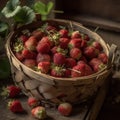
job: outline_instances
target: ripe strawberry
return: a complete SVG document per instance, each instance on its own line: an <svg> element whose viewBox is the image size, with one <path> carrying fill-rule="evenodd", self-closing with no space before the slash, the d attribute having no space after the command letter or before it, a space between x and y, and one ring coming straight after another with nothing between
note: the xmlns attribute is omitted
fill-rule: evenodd
<svg viewBox="0 0 120 120"><path fill-rule="evenodd" d="M50 51L50 46L47 42L43 42L41 43L40 43L36 46L37 52L45 54L43 53L49 53Z"/></svg>
<svg viewBox="0 0 120 120"><path fill-rule="evenodd" d="M29 37L26 35L22 35L18 38L24 43L28 40Z"/></svg>
<svg viewBox="0 0 120 120"><path fill-rule="evenodd" d="M92 74L93 72L90 66L84 63L85 62L82 63L82 62L72 68L71 75L71 77L77 77L86 76Z"/></svg>
<svg viewBox="0 0 120 120"><path fill-rule="evenodd" d="M85 56L82 55L80 59L81 60L85 62L86 64L88 62Z"/></svg>
<svg viewBox="0 0 120 120"><path fill-rule="evenodd" d="M22 63L25 65L30 68L34 68L36 65L36 60L34 59L25 59Z"/></svg>
<svg viewBox="0 0 120 120"><path fill-rule="evenodd" d="M64 38L68 38L68 30L64 29L61 29L59 32L60 36Z"/></svg>
<svg viewBox="0 0 120 120"><path fill-rule="evenodd" d="M22 113L24 111L22 106L19 100L12 100L14 101L9 101L8 104L9 109L13 112L16 113Z"/></svg>
<svg viewBox="0 0 120 120"><path fill-rule="evenodd" d="M21 92L21 89L18 87L14 85L10 85L4 88L3 89L2 95L6 97L8 97L13 98L19 96Z"/></svg>
<svg viewBox="0 0 120 120"><path fill-rule="evenodd" d="M104 53L100 53L98 56L98 60L99 59L105 64L107 64L108 60L108 56Z"/></svg>
<svg viewBox="0 0 120 120"><path fill-rule="evenodd" d="M56 31L57 30L54 26L48 25L46 29L48 31Z"/></svg>
<svg viewBox="0 0 120 120"><path fill-rule="evenodd" d="M21 61L24 59L24 58L21 52L16 52L14 53L17 59Z"/></svg>
<svg viewBox="0 0 120 120"><path fill-rule="evenodd" d="M68 68L71 68L77 64L75 59L71 58L66 58L66 62L65 66Z"/></svg>
<svg viewBox="0 0 120 120"><path fill-rule="evenodd" d="M81 46L81 44L82 40L78 38L74 39L71 39L69 43L68 42L68 47L71 49L77 47L75 48L80 48Z"/></svg>
<svg viewBox="0 0 120 120"><path fill-rule="evenodd" d="M71 77L71 70L70 69L66 69L64 73L64 77L68 78Z"/></svg>
<svg viewBox="0 0 120 120"><path fill-rule="evenodd" d="M63 77L65 74L66 69L62 68L64 67L58 66L53 66L55 67L51 69L50 75L56 77Z"/></svg>
<svg viewBox="0 0 120 120"><path fill-rule="evenodd" d="M66 103L62 103L58 106L58 110L61 115L65 116L69 116L71 114L72 110L72 105L70 103L64 102Z"/></svg>
<svg viewBox="0 0 120 120"><path fill-rule="evenodd" d="M37 43L37 39L34 37L33 36L29 37L29 39L25 42L25 46L28 50L32 51L35 51L36 49Z"/></svg>
<svg viewBox="0 0 120 120"><path fill-rule="evenodd" d="M42 30L36 29L38 30L34 30L32 33L32 37L33 35L36 40L42 40L40 39L44 36L44 32L40 31Z"/></svg>
<svg viewBox="0 0 120 120"><path fill-rule="evenodd" d="M52 55L53 54L57 53L57 50L58 46L55 46L51 48Z"/></svg>
<svg viewBox="0 0 120 120"><path fill-rule="evenodd" d="M38 65L38 69L43 73L47 74L50 69L50 64L51 66L50 62L44 61L46 62L42 61L44 62L39 62Z"/></svg>
<svg viewBox="0 0 120 120"><path fill-rule="evenodd" d="M81 43L81 48L85 48L87 45L87 41L86 40L82 40Z"/></svg>
<svg viewBox="0 0 120 120"><path fill-rule="evenodd" d="M51 59L49 54L44 54L38 53L36 59L37 63L45 61L43 62L47 61L50 61Z"/></svg>
<svg viewBox="0 0 120 120"><path fill-rule="evenodd" d="M70 40L67 38L61 38L59 39L60 43L59 44L61 48L66 49L68 48L68 44Z"/></svg>
<svg viewBox="0 0 120 120"><path fill-rule="evenodd" d="M78 48L72 48L70 51L70 57L72 57L74 59L79 60L82 55L82 51Z"/></svg>
<svg viewBox="0 0 120 120"><path fill-rule="evenodd" d="M34 108L31 110L31 113L33 116L34 117L41 120L45 119L47 116L45 107L41 106L38 106Z"/></svg>
<svg viewBox="0 0 120 120"><path fill-rule="evenodd" d="M29 97L27 101L27 102L29 106L29 107L33 108L39 105L39 101L34 97Z"/></svg>
<svg viewBox="0 0 120 120"><path fill-rule="evenodd" d="M92 46L99 50L100 51L104 50L103 49L103 48L99 42L98 41L94 41L92 44Z"/></svg>
<svg viewBox="0 0 120 120"><path fill-rule="evenodd" d="M77 38L81 38L81 35L79 31L73 31L71 35L71 37L72 39Z"/></svg>
<svg viewBox="0 0 120 120"><path fill-rule="evenodd" d="M22 56L26 59L36 59L37 54L36 53L36 52L31 51L27 49L23 49L22 52Z"/></svg>
<svg viewBox="0 0 120 120"><path fill-rule="evenodd" d="M89 46L85 48L83 52L86 57L90 59L97 57L99 53L99 50L91 46Z"/></svg>
<svg viewBox="0 0 120 120"><path fill-rule="evenodd" d="M55 53L53 57L53 63L57 65L64 65L66 61L66 59L65 55L64 55L60 53Z"/></svg>
<svg viewBox="0 0 120 120"><path fill-rule="evenodd" d="M91 59L91 61L89 63L91 67L92 67L95 72L97 72L105 67L105 63L104 65L103 63L100 59L96 58L95 58Z"/></svg>

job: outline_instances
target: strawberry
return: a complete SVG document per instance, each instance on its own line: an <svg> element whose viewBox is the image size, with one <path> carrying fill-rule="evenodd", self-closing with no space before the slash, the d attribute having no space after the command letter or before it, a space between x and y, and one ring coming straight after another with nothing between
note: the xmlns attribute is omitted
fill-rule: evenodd
<svg viewBox="0 0 120 120"><path fill-rule="evenodd" d="M87 45L87 41L86 40L82 40L81 43L81 48L85 48Z"/></svg>
<svg viewBox="0 0 120 120"><path fill-rule="evenodd" d="M57 50L58 46L55 46L51 48L52 55L53 54L57 53Z"/></svg>
<svg viewBox="0 0 120 120"><path fill-rule="evenodd" d="M48 31L56 31L56 28L54 26L48 25L46 29Z"/></svg>
<svg viewBox="0 0 120 120"><path fill-rule="evenodd" d="M19 100L11 100L13 101L9 101L8 104L9 109L14 113L22 113L24 110Z"/></svg>
<svg viewBox="0 0 120 120"><path fill-rule="evenodd" d="M34 68L36 65L36 60L34 59L25 59L22 63L25 65L30 68Z"/></svg>
<svg viewBox="0 0 120 120"><path fill-rule="evenodd" d="M37 42L36 38L32 36L30 37L29 38L25 43L25 46L28 50L33 51L35 51L36 50Z"/></svg>
<svg viewBox="0 0 120 120"><path fill-rule="evenodd" d="M87 58L86 57L82 55L80 59L81 60L85 62L86 64L87 62Z"/></svg>
<svg viewBox="0 0 120 120"><path fill-rule="evenodd" d="M97 72L104 68L105 67L105 63L104 65L103 63L100 59L96 58L95 58L91 59L91 61L89 63L91 67L92 67L95 72Z"/></svg>
<svg viewBox="0 0 120 120"><path fill-rule="evenodd" d="M99 53L99 50L91 46L89 46L85 48L83 52L86 57L90 59L97 57Z"/></svg>
<svg viewBox="0 0 120 120"><path fill-rule="evenodd" d="M43 43L39 43L36 47L38 53L44 53L42 54L46 53L49 53L50 51L50 45L46 42L41 42Z"/></svg>
<svg viewBox="0 0 120 120"><path fill-rule="evenodd" d="M108 56L104 53L100 53L98 56L98 60L99 59L105 64L107 64L108 60Z"/></svg>
<svg viewBox="0 0 120 120"><path fill-rule="evenodd" d="M64 38L68 38L68 30L64 29L61 29L59 32L60 36Z"/></svg>
<svg viewBox="0 0 120 120"><path fill-rule="evenodd" d="M21 61L24 59L24 58L21 52L16 52L14 53L17 59Z"/></svg>
<svg viewBox="0 0 120 120"><path fill-rule="evenodd" d="M21 92L21 90L18 86L12 85L10 85L4 88L3 89L2 95L7 97L12 98L19 96Z"/></svg>
<svg viewBox="0 0 120 120"><path fill-rule="evenodd" d="M27 49L23 49L22 52L22 56L26 59L36 59L37 54L36 53L36 52L31 51Z"/></svg>
<svg viewBox="0 0 120 120"><path fill-rule="evenodd" d="M71 75L71 77L77 77L86 76L92 74L93 72L90 66L84 63L85 62L82 63L82 62L72 68Z"/></svg>
<svg viewBox="0 0 120 120"><path fill-rule="evenodd" d="M46 61L50 61L51 59L50 55L48 54L46 54L38 53L36 59L37 63L44 61L45 62Z"/></svg>
<svg viewBox="0 0 120 120"><path fill-rule="evenodd" d="M72 105L70 103L64 102L66 103L62 103L58 106L58 110L61 115L65 116L69 116L71 114L72 110Z"/></svg>
<svg viewBox="0 0 120 120"><path fill-rule="evenodd" d="M68 68L71 68L77 64L75 59L71 58L66 58L66 62L65 66Z"/></svg>
<svg viewBox="0 0 120 120"><path fill-rule="evenodd" d="M53 57L53 63L57 65L64 65L66 60L66 59L65 55L64 55L60 53L55 53Z"/></svg>
<svg viewBox="0 0 120 120"><path fill-rule="evenodd" d="M59 44L61 48L66 49L68 48L69 39L67 38L61 38L59 39L60 43Z"/></svg>
<svg viewBox="0 0 120 120"><path fill-rule="evenodd" d="M71 37L72 39L77 38L81 38L81 35L79 31L73 31L71 35Z"/></svg>
<svg viewBox="0 0 120 120"><path fill-rule="evenodd" d="M68 78L71 77L71 70L70 69L66 69L64 72L64 77Z"/></svg>
<svg viewBox="0 0 120 120"><path fill-rule="evenodd" d="M68 47L71 49L77 47L75 48L80 48L81 46L81 44L82 40L78 38L74 39L71 39L69 43L68 42Z"/></svg>
<svg viewBox="0 0 120 120"><path fill-rule="evenodd" d="M29 106L29 107L33 108L39 105L39 101L34 97L29 97L27 101L27 102Z"/></svg>
<svg viewBox="0 0 120 120"><path fill-rule="evenodd" d="M28 36L26 35L22 35L18 38L24 43L28 40Z"/></svg>
<svg viewBox="0 0 120 120"><path fill-rule="evenodd" d="M58 66L53 66L55 67L51 69L50 75L56 77L63 77L65 74L66 69L62 68L64 67Z"/></svg>
<svg viewBox="0 0 120 120"><path fill-rule="evenodd" d="M34 30L32 33L32 37L33 35L36 40L42 40L40 39L44 36L44 32L40 31L42 30L36 29L38 30Z"/></svg>
<svg viewBox="0 0 120 120"><path fill-rule="evenodd" d="M92 46L99 50L100 51L104 50L103 49L103 48L99 42L98 41L94 41L92 44Z"/></svg>
<svg viewBox="0 0 120 120"><path fill-rule="evenodd" d="M47 62L42 61L44 62L39 62L38 65L38 69L43 73L47 74L50 69L50 64L51 66L50 62L45 61Z"/></svg>
<svg viewBox="0 0 120 120"><path fill-rule="evenodd" d="M86 34L85 34L80 35L82 36L82 40L89 41L90 39L88 35Z"/></svg>
<svg viewBox="0 0 120 120"><path fill-rule="evenodd" d="M70 57L72 57L74 59L79 60L82 55L82 51L78 48L72 48L70 51Z"/></svg>
<svg viewBox="0 0 120 120"><path fill-rule="evenodd" d="M34 108L31 110L31 113L33 116L34 117L41 120L45 119L46 117L47 116L45 107L41 106L38 106Z"/></svg>

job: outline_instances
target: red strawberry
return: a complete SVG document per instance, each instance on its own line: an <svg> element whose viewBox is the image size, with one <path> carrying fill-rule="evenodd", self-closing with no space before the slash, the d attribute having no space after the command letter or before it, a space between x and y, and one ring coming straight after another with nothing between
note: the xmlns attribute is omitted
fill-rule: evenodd
<svg viewBox="0 0 120 120"><path fill-rule="evenodd" d="M89 36L86 34L82 34L82 39L88 41L90 40Z"/></svg>
<svg viewBox="0 0 120 120"><path fill-rule="evenodd" d="M104 65L103 63L100 59L96 58L93 58L89 63L91 67L92 67L95 72L97 72L105 67L105 63Z"/></svg>
<svg viewBox="0 0 120 120"><path fill-rule="evenodd" d="M61 48L66 49L68 48L69 39L67 38L61 38L59 39L60 43L59 43Z"/></svg>
<svg viewBox="0 0 120 120"><path fill-rule="evenodd" d="M98 56L98 60L99 59L105 64L107 64L108 60L108 56L104 53L100 53Z"/></svg>
<svg viewBox="0 0 120 120"><path fill-rule="evenodd" d="M15 55L18 60L22 61L24 58L21 52L15 52Z"/></svg>
<svg viewBox="0 0 120 120"><path fill-rule="evenodd" d="M78 48L72 48L70 51L70 57L75 58L73 59L79 60L82 55L82 51Z"/></svg>
<svg viewBox="0 0 120 120"><path fill-rule="evenodd" d="M71 70L70 69L66 69L64 73L64 77L68 78L71 77Z"/></svg>
<svg viewBox="0 0 120 120"><path fill-rule="evenodd" d="M38 50L36 51L44 54L45 53L49 53L50 51L50 45L46 42L41 42L43 43L39 43L36 48Z"/></svg>
<svg viewBox="0 0 120 120"><path fill-rule="evenodd" d="M35 39L40 40L41 40L41 39L44 35L44 34L41 30L37 29L39 30L36 30L32 32L32 37L33 35Z"/></svg>
<svg viewBox="0 0 120 120"><path fill-rule="evenodd" d="M68 30L64 29L61 29L59 32L60 36L64 38L68 38Z"/></svg>
<svg viewBox="0 0 120 120"><path fill-rule="evenodd" d="M86 62L82 60L80 60L76 63L79 65L80 64L86 64Z"/></svg>
<svg viewBox="0 0 120 120"><path fill-rule="evenodd" d="M9 102L8 101L8 106L11 111L15 113L22 113L24 111L22 106L19 100L14 100Z"/></svg>
<svg viewBox="0 0 120 120"><path fill-rule="evenodd" d="M77 47L75 48L80 48L81 46L81 44L82 40L78 38L74 39L71 39L69 43L68 42L68 47L71 49Z"/></svg>
<svg viewBox="0 0 120 120"><path fill-rule="evenodd" d="M79 31L76 31L72 32L71 38L73 39L76 38L81 38L81 35Z"/></svg>
<svg viewBox="0 0 120 120"><path fill-rule="evenodd" d="M71 58L66 58L66 62L65 66L68 68L71 68L77 64L75 59Z"/></svg>
<svg viewBox="0 0 120 120"><path fill-rule="evenodd" d="M36 38L32 36L30 37L29 38L25 43L25 46L28 50L33 51L35 51L36 50L37 42Z"/></svg>
<svg viewBox="0 0 120 120"><path fill-rule="evenodd" d="M23 49L22 52L22 56L26 59L36 59L37 54L36 53L36 52L31 51L27 49Z"/></svg>
<svg viewBox="0 0 120 120"><path fill-rule="evenodd" d="M41 120L45 119L46 117L47 116L45 107L41 106L38 106L34 108L31 110L31 113L33 116L34 117Z"/></svg>
<svg viewBox="0 0 120 120"><path fill-rule="evenodd" d="M47 27L47 31L56 31L56 28L54 26L48 25Z"/></svg>
<svg viewBox="0 0 120 120"><path fill-rule="evenodd" d="M66 61L66 59L65 55L64 55L60 53L55 53L53 57L53 60L54 64L59 65L64 65Z"/></svg>
<svg viewBox="0 0 120 120"><path fill-rule="evenodd" d="M83 40L81 42L81 48L85 48L87 45L87 41Z"/></svg>
<svg viewBox="0 0 120 120"><path fill-rule="evenodd" d="M90 66L89 66L83 62L84 63L80 63L72 68L71 75L71 77L77 77L86 76L92 74L93 72Z"/></svg>
<svg viewBox="0 0 120 120"><path fill-rule="evenodd" d="M52 55L53 54L57 53L57 50L58 46L55 46L51 48Z"/></svg>
<svg viewBox="0 0 120 120"><path fill-rule="evenodd" d="M58 110L61 115L65 116L69 116L71 114L72 110L72 105L70 103L64 102L66 103L62 103L58 106Z"/></svg>
<svg viewBox="0 0 120 120"><path fill-rule="evenodd" d="M2 95L8 97L13 98L19 96L21 92L21 89L19 87L12 85L10 85L5 88L3 88L3 90Z"/></svg>
<svg viewBox="0 0 120 120"><path fill-rule="evenodd" d="M50 69L50 64L51 66L50 62L45 61L47 62L42 61L44 62L39 62L38 65L38 69L43 73L48 73L48 72Z"/></svg>
<svg viewBox="0 0 120 120"><path fill-rule="evenodd" d="M66 69L62 68L64 67L58 66L54 66L53 70L52 68L50 74L50 75L56 77L63 77L65 74Z"/></svg>
<svg viewBox="0 0 120 120"><path fill-rule="evenodd" d="M40 40L38 44L41 43L48 43L51 48L54 44L54 42L47 36L46 36L44 37Z"/></svg>
<svg viewBox="0 0 120 120"><path fill-rule="evenodd" d="M92 46L99 50L100 51L104 50L103 49L103 48L99 42L98 41L94 41L92 44Z"/></svg>
<svg viewBox="0 0 120 120"><path fill-rule="evenodd" d="M27 102L29 106L33 108L34 107L38 106L39 105L39 101L34 97L29 97Z"/></svg>
<svg viewBox="0 0 120 120"><path fill-rule="evenodd" d="M37 63L44 61L45 62L46 61L50 61L51 59L49 54L44 54L38 53L36 59Z"/></svg>
<svg viewBox="0 0 120 120"><path fill-rule="evenodd" d="M86 57L90 59L97 57L99 53L99 50L91 46L89 46L85 48L83 52Z"/></svg>
<svg viewBox="0 0 120 120"><path fill-rule="evenodd" d="M81 60L85 62L86 64L87 62L87 61L86 57L82 55L80 59Z"/></svg>
<svg viewBox="0 0 120 120"><path fill-rule="evenodd" d="M28 40L28 36L26 35L22 35L18 38L24 43Z"/></svg>
<svg viewBox="0 0 120 120"><path fill-rule="evenodd" d="M34 68L36 65L36 60L34 59L25 59L22 63L25 65L30 68Z"/></svg>

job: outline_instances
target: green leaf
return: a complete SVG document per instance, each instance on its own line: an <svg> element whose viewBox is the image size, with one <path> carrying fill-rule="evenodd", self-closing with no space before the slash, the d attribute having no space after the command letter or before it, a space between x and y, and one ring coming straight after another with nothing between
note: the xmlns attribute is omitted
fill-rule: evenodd
<svg viewBox="0 0 120 120"><path fill-rule="evenodd" d="M4 79L8 77L9 77L10 73L11 73L9 61L7 57L3 57L5 58L0 58L0 79Z"/></svg>
<svg viewBox="0 0 120 120"><path fill-rule="evenodd" d="M3 9L2 12L5 17L8 18L15 16L21 9L20 3L19 0L9 0L6 5Z"/></svg>
<svg viewBox="0 0 120 120"><path fill-rule="evenodd" d="M36 2L34 5L34 10L38 13L42 15L47 15L48 14L46 10L46 5L42 2L38 1L40 2Z"/></svg>
<svg viewBox="0 0 120 120"><path fill-rule="evenodd" d="M52 2L48 2L47 7L46 5L47 9L47 13L49 14L52 9L54 5L54 3Z"/></svg>
<svg viewBox="0 0 120 120"><path fill-rule="evenodd" d="M8 24L4 23L5 22L0 22L0 33L5 32L7 29L8 31Z"/></svg>
<svg viewBox="0 0 120 120"><path fill-rule="evenodd" d="M19 23L27 24L32 22L34 20L35 16L35 15L34 11L30 8L26 6L22 7L22 9L14 16L14 20Z"/></svg>

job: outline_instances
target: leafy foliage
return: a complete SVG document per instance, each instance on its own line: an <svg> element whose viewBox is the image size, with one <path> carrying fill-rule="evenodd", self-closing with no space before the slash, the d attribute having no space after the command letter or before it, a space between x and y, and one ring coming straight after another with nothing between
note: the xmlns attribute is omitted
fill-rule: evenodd
<svg viewBox="0 0 120 120"><path fill-rule="evenodd" d="M45 3L38 1L40 2L36 2L34 5L34 8L35 12L39 13L41 15L41 19L44 20L48 19L47 18L47 15L50 13L52 9L54 4L52 3L54 2L48 2L47 4L43 4Z"/></svg>

